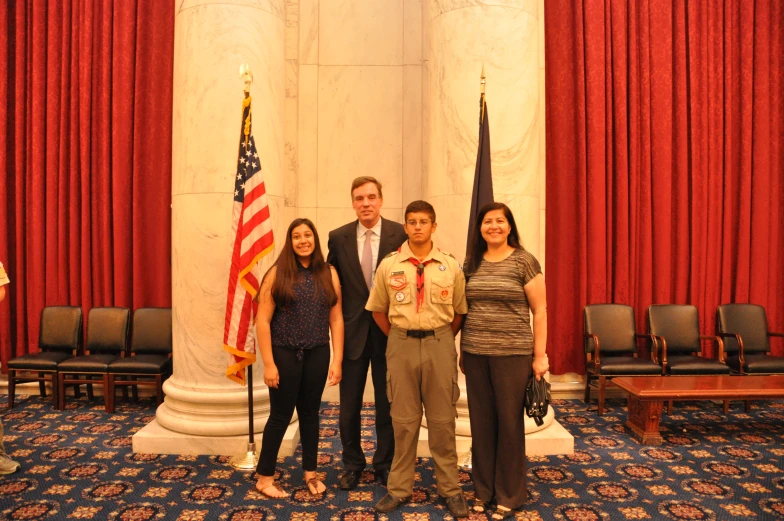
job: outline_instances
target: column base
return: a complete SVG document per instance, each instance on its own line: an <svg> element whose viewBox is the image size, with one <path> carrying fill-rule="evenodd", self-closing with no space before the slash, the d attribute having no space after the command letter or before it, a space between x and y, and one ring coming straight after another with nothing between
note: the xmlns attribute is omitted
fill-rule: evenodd
<svg viewBox="0 0 784 521"><path fill-rule="evenodd" d="M574 454L574 437L562 426L557 421L553 420L548 427L533 433L526 434L526 455L531 456L544 456L566 454ZM417 457L431 457L428 441L428 429L423 426L420 430L417 452ZM472 437L457 435L456 440L457 455L465 454L472 446Z"/></svg>
<svg viewBox="0 0 784 521"><path fill-rule="evenodd" d="M180 433L167 429L159 424L157 420L153 420L132 436L132 448L134 452L161 454L194 455L213 455L236 456L247 452L249 439L248 435L222 436L197 435ZM297 420L287 428L279 453L279 457L288 457L293 455L299 443L299 426ZM254 439L257 449L260 451L263 433L256 433Z"/></svg>

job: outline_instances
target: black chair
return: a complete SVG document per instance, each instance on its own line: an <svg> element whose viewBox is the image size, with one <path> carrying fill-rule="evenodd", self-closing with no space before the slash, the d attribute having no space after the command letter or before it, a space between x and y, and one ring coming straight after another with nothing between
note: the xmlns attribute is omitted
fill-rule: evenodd
<svg viewBox="0 0 784 521"><path fill-rule="evenodd" d="M591 382L599 381L595 385L598 389L598 414L603 415L606 383L612 378L619 376L653 376L662 374L662 368L657 362L656 346L651 335L636 334L633 307L620 304L596 304L584 306L584 348L586 359L586 381L584 401L589 403ZM651 359L639 358L638 339L649 338L651 345Z"/></svg>
<svg viewBox="0 0 784 521"><path fill-rule="evenodd" d="M49 306L42 309L38 345L40 351L11 359L8 363L9 408L13 408L16 383L38 381L41 396L46 397L46 380L50 381L52 386L53 404L56 408L58 401L56 378L57 364L81 353L82 347L82 311L80 307L64 306Z"/></svg>
<svg viewBox="0 0 784 521"><path fill-rule="evenodd" d="M784 357L770 355L769 337L784 337L784 333L769 332L766 314L764 307L752 304L725 304L718 307L717 312L716 325L719 335L724 339L724 348L726 355L726 363L734 372L742 375L749 374L759 375L784 374Z"/></svg>
<svg viewBox="0 0 784 521"><path fill-rule="evenodd" d="M96 378L102 378L103 382L104 394L106 394L108 380L107 373L109 364L124 355L126 351L130 318L130 312L127 308L115 307L98 307L90 310L88 314L87 327L87 341L85 347L86 354L63 361L57 365L58 409L63 411L65 404L65 386L86 384L88 398L93 400L93 383L97 382Z"/></svg>
<svg viewBox="0 0 784 521"><path fill-rule="evenodd" d="M135 311L133 317L131 344L131 356L116 360L109 364L107 388L107 412L114 412L116 386L132 386L134 400L138 398L138 385L155 387L158 406L163 402L162 382L172 373L172 308L142 308Z"/></svg>
<svg viewBox="0 0 784 521"><path fill-rule="evenodd" d="M661 346L660 362L663 374L674 376L713 375L730 374L730 368L724 362L724 349L721 337L700 335L698 311L696 307L689 305L662 304L649 306L647 311L648 331ZM709 340L716 343L716 360L702 356L701 340ZM728 412L728 401L724 400L724 413ZM668 405L668 413L672 412L672 400Z"/></svg>

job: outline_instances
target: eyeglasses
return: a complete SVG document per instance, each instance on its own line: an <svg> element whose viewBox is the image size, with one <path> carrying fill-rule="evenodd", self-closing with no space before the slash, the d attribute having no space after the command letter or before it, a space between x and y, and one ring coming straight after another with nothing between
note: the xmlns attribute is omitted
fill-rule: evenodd
<svg viewBox="0 0 784 521"><path fill-rule="evenodd" d="M407 219L406 224L411 227L416 227L417 223L418 224L423 227L424 227L431 223L432 221L428 219L415 220L411 219L413 220L408 220Z"/></svg>

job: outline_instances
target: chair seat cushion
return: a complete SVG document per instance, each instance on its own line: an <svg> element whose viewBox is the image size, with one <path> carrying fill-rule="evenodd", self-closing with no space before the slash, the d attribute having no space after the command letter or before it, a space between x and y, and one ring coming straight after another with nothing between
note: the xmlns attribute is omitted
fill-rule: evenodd
<svg viewBox="0 0 784 521"><path fill-rule="evenodd" d="M58 371L62 373L106 373L110 363L118 358L115 354L92 354L72 358L59 363L57 367Z"/></svg>
<svg viewBox="0 0 784 521"><path fill-rule="evenodd" d="M171 360L168 356L151 354L141 354L116 360L109 365L108 372L118 374L159 374L169 372L171 368Z"/></svg>
<svg viewBox="0 0 784 521"><path fill-rule="evenodd" d="M599 374L608 376L631 375L661 375L661 366L650 360L633 357L602 357L600 365Z"/></svg>
<svg viewBox="0 0 784 521"><path fill-rule="evenodd" d="M744 371L748 373L757 374L773 374L784 373L784 357L780 357L763 355L745 355L745 366ZM726 363L734 371L739 372L739 356L732 356L726 358Z"/></svg>
<svg viewBox="0 0 784 521"><path fill-rule="evenodd" d="M719 374L729 374L731 368L719 361L699 356L682 355L668 357L668 364L667 369L669 374L676 375L688 375Z"/></svg>
<svg viewBox="0 0 784 521"><path fill-rule="evenodd" d="M7 364L9 369L19 370L48 371L56 371L58 363L62 362L72 357L72 353L45 351L34 354L25 355L9 360Z"/></svg>

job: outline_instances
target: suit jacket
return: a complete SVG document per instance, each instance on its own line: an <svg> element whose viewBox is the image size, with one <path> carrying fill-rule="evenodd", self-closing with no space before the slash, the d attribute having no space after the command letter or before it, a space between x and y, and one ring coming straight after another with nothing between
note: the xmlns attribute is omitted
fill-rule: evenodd
<svg viewBox="0 0 784 521"><path fill-rule="evenodd" d="M342 306L345 328L344 357L353 360L361 358L369 334L373 336L375 349L385 349L387 338L374 322L371 312L364 309L370 294L362 273L357 245L357 222L356 220L329 232L327 261L336 269L342 288ZM398 249L407 238L402 224L382 218L382 222L377 265L388 254Z"/></svg>

